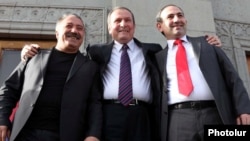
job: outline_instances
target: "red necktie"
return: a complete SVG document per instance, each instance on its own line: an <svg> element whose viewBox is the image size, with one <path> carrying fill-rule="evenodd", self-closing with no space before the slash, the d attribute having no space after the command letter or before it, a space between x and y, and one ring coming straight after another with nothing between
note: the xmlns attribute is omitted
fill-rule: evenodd
<svg viewBox="0 0 250 141"><path fill-rule="evenodd" d="M178 46L178 49L176 55L176 66L177 72L178 84L179 92L184 95L187 96L189 96L193 89L192 81L190 75L188 67L187 59L185 49L182 43L182 40L177 39L174 43L174 44Z"/></svg>
<svg viewBox="0 0 250 141"><path fill-rule="evenodd" d="M120 66L119 86L119 91L118 98L123 105L127 106L131 102L133 98L132 91L132 78L131 67L130 60L128 55L127 50L129 47L125 44L124 46L123 44L122 50Z"/></svg>

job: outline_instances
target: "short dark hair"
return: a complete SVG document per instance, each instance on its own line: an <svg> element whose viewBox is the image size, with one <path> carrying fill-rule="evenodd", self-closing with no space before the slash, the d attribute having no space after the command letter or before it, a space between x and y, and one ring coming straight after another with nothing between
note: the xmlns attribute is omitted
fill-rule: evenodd
<svg viewBox="0 0 250 141"><path fill-rule="evenodd" d="M161 10L157 13L156 17L156 21L157 23L161 23L163 21L161 17L161 14L164 9L170 6L173 6L179 8L182 12L184 16L184 11L182 10L183 9L178 6L174 4L169 4L167 5L166 5L160 9Z"/></svg>
<svg viewBox="0 0 250 141"><path fill-rule="evenodd" d="M135 24L135 20L134 15L131 10L125 7L122 7L118 6L120 7L115 7L109 12L107 20L107 24L109 25L111 21L111 14L116 10L117 10L121 9L122 11L122 9L125 10L126 10L131 13L133 22L133 24Z"/></svg>

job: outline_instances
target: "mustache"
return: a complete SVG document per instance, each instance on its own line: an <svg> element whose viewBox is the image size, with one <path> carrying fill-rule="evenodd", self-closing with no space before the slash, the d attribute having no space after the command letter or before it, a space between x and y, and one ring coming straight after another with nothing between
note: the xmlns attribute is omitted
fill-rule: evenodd
<svg viewBox="0 0 250 141"><path fill-rule="evenodd" d="M76 39L80 39L81 37L81 35L76 33L71 32L67 32L69 33L66 33L66 37L75 37Z"/></svg>

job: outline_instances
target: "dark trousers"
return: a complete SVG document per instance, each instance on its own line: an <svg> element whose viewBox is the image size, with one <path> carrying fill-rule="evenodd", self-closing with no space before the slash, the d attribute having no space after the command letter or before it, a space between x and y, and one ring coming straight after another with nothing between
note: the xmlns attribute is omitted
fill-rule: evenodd
<svg viewBox="0 0 250 141"><path fill-rule="evenodd" d="M169 120L168 137L168 141L204 141L204 125L206 125L223 124L216 107L210 107L212 108L197 109L193 109L189 108L185 109L178 109L170 110L169 113Z"/></svg>
<svg viewBox="0 0 250 141"><path fill-rule="evenodd" d="M103 107L104 116L103 121L104 119L103 130L103 137L102 141L151 141L149 117L147 107L143 105L139 105L124 107L123 105L119 104L104 104Z"/></svg>
<svg viewBox="0 0 250 141"><path fill-rule="evenodd" d="M15 140L16 141L60 141L59 135L58 133L46 130L32 129L25 129L23 130L22 130Z"/></svg>

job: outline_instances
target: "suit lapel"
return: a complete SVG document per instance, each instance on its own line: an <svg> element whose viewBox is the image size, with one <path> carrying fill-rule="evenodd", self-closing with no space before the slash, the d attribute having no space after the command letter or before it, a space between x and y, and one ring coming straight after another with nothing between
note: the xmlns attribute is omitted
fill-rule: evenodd
<svg viewBox="0 0 250 141"><path fill-rule="evenodd" d="M43 79L44 78L46 71L49 59L50 56L52 52L52 50L42 50L43 53L41 53L41 57L43 58L39 59L41 58L38 59L43 60L41 62L41 70L39 71L41 71L43 75Z"/></svg>
<svg viewBox="0 0 250 141"><path fill-rule="evenodd" d="M102 57L104 57L105 65L107 65L111 57L113 47L114 43L115 42L112 42L106 46L103 47L102 51L104 56Z"/></svg>
<svg viewBox="0 0 250 141"><path fill-rule="evenodd" d="M83 63L82 59L83 55L79 52L78 52L75 58L69 73L67 79L67 81L71 78L74 73L80 68ZM51 51L46 50L42 51L45 53L41 53L42 60L41 63L41 71L44 77L45 75L48 63L49 58L51 54Z"/></svg>
<svg viewBox="0 0 250 141"><path fill-rule="evenodd" d="M83 55L78 51L78 52L75 58L69 73L67 78L66 81L67 82L76 72L82 65L84 63L83 59Z"/></svg>
<svg viewBox="0 0 250 141"><path fill-rule="evenodd" d="M188 37L187 38L192 45L195 57L198 62L199 65L200 56L201 48L201 43L199 39L200 38L196 38Z"/></svg>
<svg viewBox="0 0 250 141"><path fill-rule="evenodd" d="M109 63L111 56L114 43L115 42L111 42L111 43L106 45L102 45L100 48L100 55L98 52L100 59L104 59L102 60L104 61L100 60L102 63L100 65L101 73L105 73L104 72L106 69L108 63Z"/></svg>
<svg viewBox="0 0 250 141"><path fill-rule="evenodd" d="M164 78L166 78L166 66L167 62L165 61L167 61L168 47L169 46L166 47L161 51L159 53L158 52L156 57L160 71Z"/></svg>
<svg viewBox="0 0 250 141"><path fill-rule="evenodd" d="M150 46L149 48L149 45L145 44L146 43L141 43L140 41L135 38L133 38L134 41L137 46L142 49L142 51L147 67L148 67L154 64L152 62L151 60L147 54L148 54Z"/></svg>
<svg viewBox="0 0 250 141"><path fill-rule="evenodd" d="M162 90L163 92L161 96L161 101L162 105L161 106L162 112L168 112L168 96L167 89L168 85L167 78L166 69L167 61L168 47L167 45L164 49L156 54L156 59L159 70L161 75L162 83ZM163 119L165 119L165 117L160 117ZM162 116L164 115L163 113Z"/></svg>
<svg viewBox="0 0 250 141"><path fill-rule="evenodd" d="M146 46L142 44L144 43L142 43L138 40L135 38L133 39L136 45L140 48L142 48L143 54L145 59L146 58L147 60L147 55L146 55L148 51L145 47Z"/></svg>

